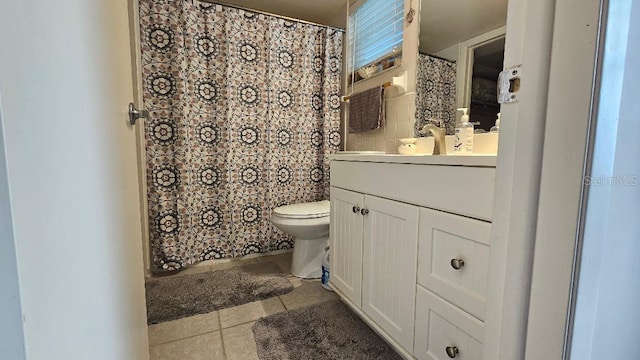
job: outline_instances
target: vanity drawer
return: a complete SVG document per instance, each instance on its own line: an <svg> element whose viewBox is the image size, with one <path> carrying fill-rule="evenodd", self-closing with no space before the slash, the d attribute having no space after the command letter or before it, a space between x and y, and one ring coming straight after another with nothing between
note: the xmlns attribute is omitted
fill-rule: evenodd
<svg viewBox="0 0 640 360"><path fill-rule="evenodd" d="M446 213L422 208L420 214L418 260L418 283L479 319L484 321L484 316L490 252L490 240L491 224L486 222Z"/></svg>
<svg viewBox="0 0 640 360"><path fill-rule="evenodd" d="M414 345L414 356L419 360L445 360L453 358L460 360L482 360L482 355L484 326L482 322L447 302L431 292L417 285L415 334Z"/></svg>
<svg viewBox="0 0 640 360"><path fill-rule="evenodd" d="M491 221L492 217L494 187L495 179L495 168L489 167L479 167L385 163L349 161L340 161L332 160L331 165L331 186L425 207L431 208L484 220ZM474 186L469 186L469 179L473 179Z"/></svg>

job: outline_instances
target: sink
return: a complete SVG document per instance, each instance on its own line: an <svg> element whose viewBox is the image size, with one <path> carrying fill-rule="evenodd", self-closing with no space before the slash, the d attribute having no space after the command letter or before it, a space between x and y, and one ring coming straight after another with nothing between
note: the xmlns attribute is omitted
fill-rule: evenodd
<svg viewBox="0 0 640 360"><path fill-rule="evenodd" d="M477 155L496 155L498 146L498 133L483 133L483 134L474 134L474 148L473 154L464 154L468 156ZM419 137L416 144L418 150L416 154L430 154L433 152L434 142L434 137ZM447 156L462 156L454 153L454 147L455 137L451 135L447 135L446 138Z"/></svg>

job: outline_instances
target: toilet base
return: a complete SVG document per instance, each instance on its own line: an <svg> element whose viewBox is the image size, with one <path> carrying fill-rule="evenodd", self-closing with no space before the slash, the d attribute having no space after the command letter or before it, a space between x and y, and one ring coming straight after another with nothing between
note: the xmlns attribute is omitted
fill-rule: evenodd
<svg viewBox="0 0 640 360"><path fill-rule="evenodd" d="M291 274L299 278L312 279L321 278L322 254L328 242L328 237L313 240L295 239L294 249L292 257Z"/></svg>

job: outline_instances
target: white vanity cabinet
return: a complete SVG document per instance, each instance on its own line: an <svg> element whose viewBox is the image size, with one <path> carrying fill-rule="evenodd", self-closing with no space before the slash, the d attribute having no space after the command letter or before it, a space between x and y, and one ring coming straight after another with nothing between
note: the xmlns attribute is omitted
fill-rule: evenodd
<svg viewBox="0 0 640 360"><path fill-rule="evenodd" d="M349 155L335 155L331 163L331 211L330 234L331 258L331 283L339 296L365 321L407 359L433 360L458 359L481 360L484 329L484 318L490 251L490 238L495 169L495 157L479 158L432 157ZM463 161L461 166L454 161ZM468 186L471 180L475 186Z"/></svg>
<svg viewBox="0 0 640 360"><path fill-rule="evenodd" d="M413 347L416 270L417 263L418 225L419 207L333 187L331 191L332 214L330 244L332 251L330 268L332 285L355 306L359 308L379 326L405 348L409 349Z"/></svg>

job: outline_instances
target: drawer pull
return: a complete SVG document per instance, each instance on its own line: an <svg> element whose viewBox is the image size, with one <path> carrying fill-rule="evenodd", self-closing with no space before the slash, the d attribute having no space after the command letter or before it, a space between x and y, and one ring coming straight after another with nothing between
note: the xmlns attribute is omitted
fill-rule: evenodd
<svg viewBox="0 0 640 360"><path fill-rule="evenodd" d="M368 214L369 214L369 210L367 209L362 209L361 212L362 215L365 216Z"/></svg>
<svg viewBox="0 0 640 360"><path fill-rule="evenodd" d="M352 209L353 213L357 213L360 212L360 207L356 206L352 206L354 207Z"/></svg>
<svg viewBox="0 0 640 360"><path fill-rule="evenodd" d="M450 265L456 270L460 270L464 265L464 260L460 259L451 259Z"/></svg>
<svg viewBox="0 0 640 360"><path fill-rule="evenodd" d="M456 358L459 351L457 347L456 346L450 347L452 346L448 346L445 348L446 354L447 354L449 358Z"/></svg>

